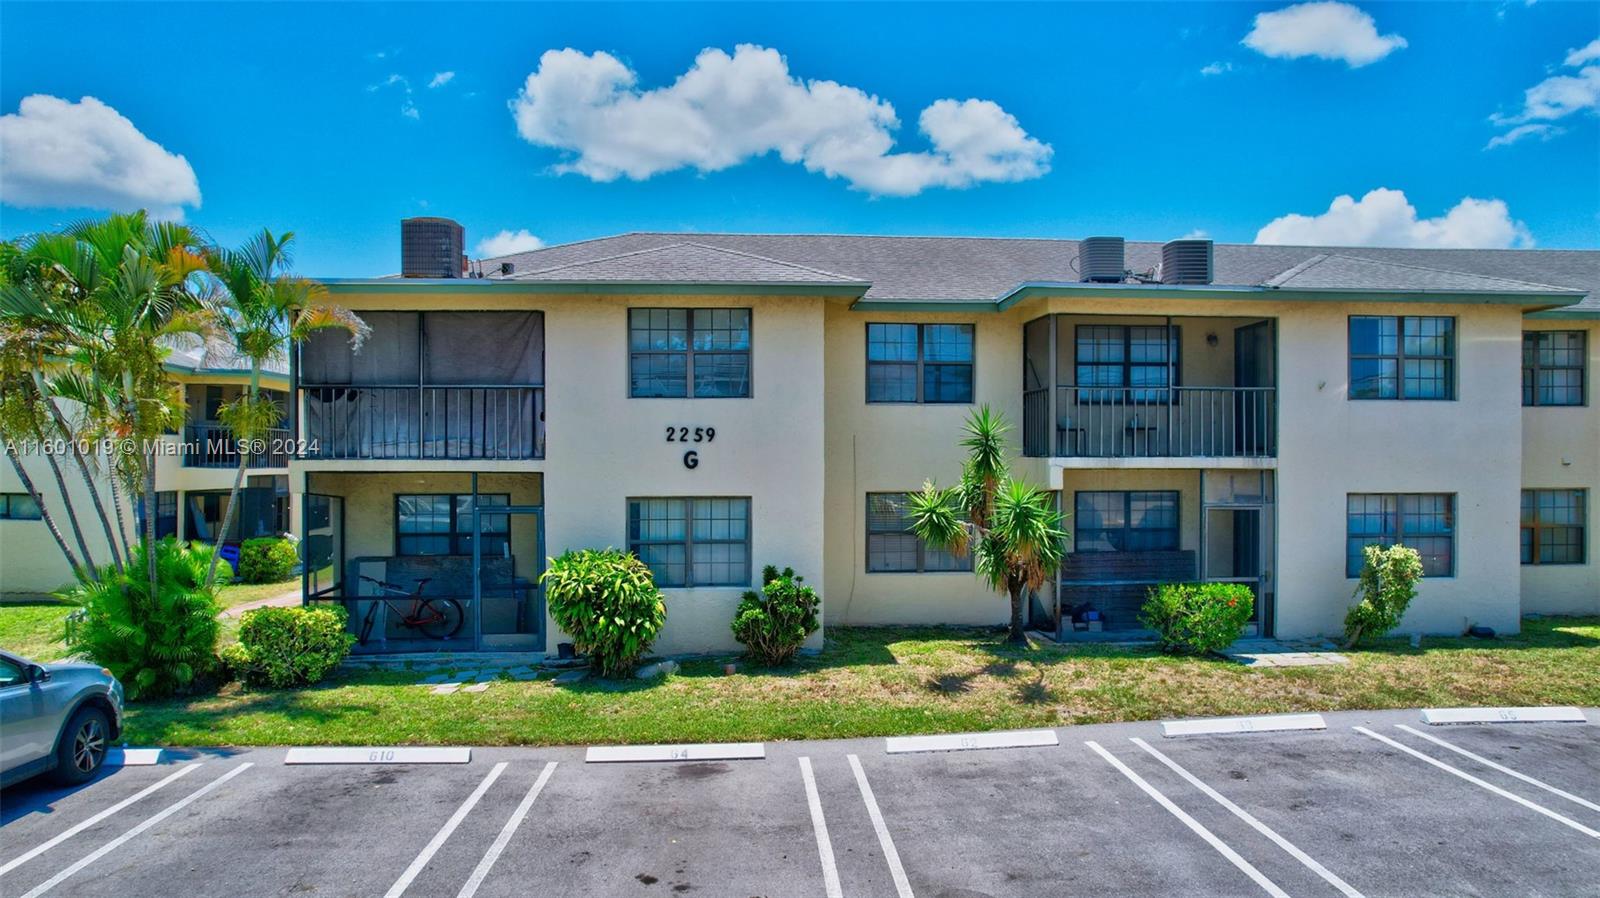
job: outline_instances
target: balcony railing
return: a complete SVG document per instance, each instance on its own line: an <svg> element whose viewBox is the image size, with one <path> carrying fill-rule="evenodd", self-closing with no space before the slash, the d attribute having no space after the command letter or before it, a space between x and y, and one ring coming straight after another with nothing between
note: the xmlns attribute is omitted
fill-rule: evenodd
<svg viewBox="0 0 1600 898"><path fill-rule="evenodd" d="M1055 420L1051 421L1051 396L1048 387L1024 392L1024 453L1031 456L1107 458L1142 457L1273 457L1276 452L1276 395L1272 387L1093 387L1063 386L1055 388Z"/></svg>
<svg viewBox="0 0 1600 898"><path fill-rule="evenodd" d="M189 424L185 429L185 445L182 457L184 467L203 468L236 468L239 462L236 440L228 427L215 423ZM290 430L282 428L274 428L269 430L248 459L248 468L270 468L287 466L287 450L290 443Z"/></svg>
<svg viewBox="0 0 1600 898"><path fill-rule="evenodd" d="M545 457L544 390L543 386L462 385L440 386L380 386L344 385L302 387L301 457L311 459L535 459Z"/></svg>

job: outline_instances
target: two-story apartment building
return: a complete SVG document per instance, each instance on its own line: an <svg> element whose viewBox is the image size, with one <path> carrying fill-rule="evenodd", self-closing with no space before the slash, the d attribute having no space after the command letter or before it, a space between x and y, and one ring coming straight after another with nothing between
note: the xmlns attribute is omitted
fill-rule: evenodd
<svg viewBox="0 0 1600 898"><path fill-rule="evenodd" d="M1361 545L1401 541L1422 551L1428 576L1402 628L1455 634L1474 624L1515 632L1524 613L1600 613L1590 505L1600 482L1600 420L1591 391L1600 352L1600 252L1382 249L1053 240L637 233L539 249L462 268L459 231L429 258L418 233L406 242L406 276L331 280L333 300L364 315L374 332L360 354L333 334L304 344L291 362L294 428L306 451L287 466L308 557L306 599L346 602L356 623L373 622L362 651L461 649L553 650L558 641L536 585L546 557L574 547L626 546L650 564L668 599L660 652L730 649L732 610L766 563L792 566L822 590L825 624L1001 624L1008 605L970 574L971 562L918 543L899 513L905 492L959 477L961 422L982 403L1013 421L1019 473L1057 493L1072 535L1060 582L1032 600L1032 625L1070 639L1128 634L1149 583L1193 579L1244 581L1257 592L1256 632L1285 637L1337 632L1351 596ZM415 589L452 603L461 627L375 584Z"/></svg>
<svg viewBox="0 0 1600 898"><path fill-rule="evenodd" d="M239 462L226 428L219 422L219 410L248 387L249 364L218 345L194 349L175 349L165 363L170 374L184 389L187 412L183 429L164 436L156 458L156 534L215 543ZM0 469L0 594L33 594L49 592L71 581L72 572L45 527L39 511L9 464ZM279 535L292 529L287 472L290 429L283 427L272 432L265 445L269 451L251 457L238 511L223 544L236 544L245 538ZM19 456L33 482L53 511L60 513L59 490L44 458L31 451ZM288 377L286 362L279 360L266 364L261 381L264 392L287 407ZM111 561L103 530L93 518L79 520L90 554L102 565ZM74 507L89 515L90 498L75 465L62 468ZM104 458L97 461L96 489L108 508L111 497ZM137 526L144 509L140 506L122 510L129 528ZM58 520L71 545L77 546L65 520Z"/></svg>

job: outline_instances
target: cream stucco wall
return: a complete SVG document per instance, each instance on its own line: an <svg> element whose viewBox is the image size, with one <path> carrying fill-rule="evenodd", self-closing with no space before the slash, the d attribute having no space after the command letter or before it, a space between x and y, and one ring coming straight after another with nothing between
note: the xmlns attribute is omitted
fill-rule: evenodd
<svg viewBox="0 0 1600 898"><path fill-rule="evenodd" d="M666 590L667 624L654 649L661 653L736 649L729 627L742 591L756 585L763 564L789 565L819 583L823 572L823 462L824 298L803 296L674 295L626 296L477 293L384 294L340 296L340 303L355 309L529 309L544 312L546 341L546 459L498 463L446 462L437 467L463 471L491 469L542 472L547 555L587 547L626 546L627 499L638 497L750 497L752 583L729 587ZM631 307L749 307L752 311L752 397L744 399L633 399L628 396L627 310ZM334 468L352 471L419 467L414 462L294 462L293 472ZM714 442L688 445L665 441L668 426L715 427ZM684 452L698 451L698 467L685 467ZM303 490L303 476L291 476L291 490Z"/></svg>
<svg viewBox="0 0 1600 898"><path fill-rule="evenodd" d="M1586 488L1588 503L1585 562L1577 565L1526 565L1521 568L1522 606L1524 612L1554 614L1600 614L1600 562L1595 557L1600 548L1595 529L1600 526L1594 504L1600 500L1600 404L1596 400L1596 371L1600 369L1600 322L1528 319L1524 324L1524 330L1579 330L1586 333L1587 362L1586 405L1573 407L1530 407L1521 409L1523 442L1522 487L1527 489Z"/></svg>

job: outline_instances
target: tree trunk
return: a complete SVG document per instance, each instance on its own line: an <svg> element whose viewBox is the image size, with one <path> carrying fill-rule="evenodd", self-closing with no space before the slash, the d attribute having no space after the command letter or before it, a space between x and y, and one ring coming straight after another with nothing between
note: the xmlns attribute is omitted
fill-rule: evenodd
<svg viewBox="0 0 1600 898"><path fill-rule="evenodd" d="M5 453L24 488L40 510L41 517L51 535L76 576L81 574L84 565L72 551L26 470L12 450L9 441L0 441L5 443Z"/></svg>
<svg viewBox="0 0 1600 898"><path fill-rule="evenodd" d="M67 517L84 563L84 569L92 580L99 580L99 569L90 551L70 498L64 478L53 452L44 452L43 454L50 468L57 485Z"/></svg>
<svg viewBox="0 0 1600 898"><path fill-rule="evenodd" d="M222 521L216 535L216 549L213 553L205 582L208 588L214 585L222 544L234 518L237 500L242 487L249 461L250 439L244 438L254 435L242 435L236 441L239 460L237 471ZM247 402L253 406L257 399L260 366L258 361L252 359L252 373L247 395Z"/></svg>
<svg viewBox="0 0 1600 898"><path fill-rule="evenodd" d="M123 510L121 491L117 484L117 473L114 467L108 460L108 475L109 491L115 512L117 536L120 539L124 558L131 561L132 555L132 542L129 538L126 519Z"/></svg>
<svg viewBox="0 0 1600 898"><path fill-rule="evenodd" d="M60 437L69 443L72 456L76 462L88 495L102 526L114 568L120 574L123 570L123 561L113 529L88 463L64 415L46 391L46 386L42 373L35 370L32 377L40 399L49 411Z"/></svg>
<svg viewBox="0 0 1600 898"><path fill-rule="evenodd" d="M155 483L155 459L153 450L146 448L144 452L144 493L141 498L144 506L145 545L150 600L155 601L158 595L158 582L155 525L156 506Z"/></svg>
<svg viewBox="0 0 1600 898"><path fill-rule="evenodd" d="M1011 605L1011 617L1007 642L1014 645L1027 646L1027 641L1023 620L1024 600L1027 591L1024 583L1014 582L1009 585L1008 591Z"/></svg>

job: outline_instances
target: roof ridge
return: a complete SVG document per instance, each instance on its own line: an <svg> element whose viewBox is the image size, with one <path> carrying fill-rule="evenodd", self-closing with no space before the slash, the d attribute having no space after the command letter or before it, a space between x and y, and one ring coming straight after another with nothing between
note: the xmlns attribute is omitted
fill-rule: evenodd
<svg viewBox="0 0 1600 898"><path fill-rule="evenodd" d="M1324 253L1324 258L1336 257L1366 263L1480 279L1532 287L1565 291L1573 291L1575 288L1505 277L1497 275L1486 275L1454 269L1440 268L1402 262L1367 258L1343 253Z"/></svg>
<svg viewBox="0 0 1600 898"><path fill-rule="evenodd" d="M834 278L861 283L862 279L852 277L821 269L797 263L731 248L714 246L694 241L686 241L685 245L692 245L715 251L743 257Z"/></svg>
<svg viewBox="0 0 1600 898"><path fill-rule="evenodd" d="M658 252L680 246L693 245L688 240L628 251L605 256L584 259L548 267L515 274L511 279L521 279L535 275L546 274L570 268L579 267L652 253Z"/></svg>
<svg viewBox="0 0 1600 898"><path fill-rule="evenodd" d="M1326 253L1319 253L1304 260L1290 268L1285 270L1263 282L1263 286L1278 287L1289 280L1326 261L1331 256Z"/></svg>

